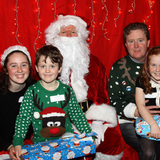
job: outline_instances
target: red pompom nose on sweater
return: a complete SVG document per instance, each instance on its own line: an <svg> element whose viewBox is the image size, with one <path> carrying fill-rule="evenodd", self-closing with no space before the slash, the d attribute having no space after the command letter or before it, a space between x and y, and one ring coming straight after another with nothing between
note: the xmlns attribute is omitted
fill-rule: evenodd
<svg viewBox="0 0 160 160"><path fill-rule="evenodd" d="M56 134L60 132L59 128L53 128L51 129L50 130L51 135L52 134Z"/></svg>

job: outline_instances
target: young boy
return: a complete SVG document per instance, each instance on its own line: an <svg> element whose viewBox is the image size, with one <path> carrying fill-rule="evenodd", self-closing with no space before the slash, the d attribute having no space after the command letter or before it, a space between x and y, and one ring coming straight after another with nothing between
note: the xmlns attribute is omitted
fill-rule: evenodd
<svg viewBox="0 0 160 160"><path fill-rule="evenodd" d="M16 121L15 133L13 143L15 147L15 152L17 159L21 154L21 146L24 146L23 140L27 131L29 125L31 121L34 129L33 138L33 143L41 142L44 141L58 138L66 132L74 132L72 127L71 122L76 126L78 130L82 133L84 132L87 133L91 132L91 128L90 128L85 116L81 110L74 93L71 87L67 85L63 84L63 83L56 79L62 68L62 64L63 58L59 50L55 47L51 45L46 45L39 49L36 54L35 61L35 67L38 74L41 80L29 87L24 96L21 106L19 114Z"/></svg>

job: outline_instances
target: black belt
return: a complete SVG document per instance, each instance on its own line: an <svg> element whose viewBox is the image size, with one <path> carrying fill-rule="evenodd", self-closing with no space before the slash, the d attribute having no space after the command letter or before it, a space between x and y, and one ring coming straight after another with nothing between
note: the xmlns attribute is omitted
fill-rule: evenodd
<svg viewBox="0 0 160 160"><path fill-rule="evenodd" d="M91 100L85 99L84 101L80 102L79 103L80 106L82 111L85 113L93 103Z"/></svg>

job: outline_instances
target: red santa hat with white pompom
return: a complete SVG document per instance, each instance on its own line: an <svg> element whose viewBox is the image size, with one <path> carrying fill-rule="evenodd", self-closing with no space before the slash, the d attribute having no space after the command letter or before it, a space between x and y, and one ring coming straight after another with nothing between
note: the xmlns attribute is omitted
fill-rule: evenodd
<svg viewBox="0 0 160 160"><path fill-rule="evenodd" d="M42 110L44 111L38 112L34 112L34 118L39 119L40 117L44 118L55 117L65 117L65 111L64 113L63 109L55 107L49 107L44 109Z"/></svg>

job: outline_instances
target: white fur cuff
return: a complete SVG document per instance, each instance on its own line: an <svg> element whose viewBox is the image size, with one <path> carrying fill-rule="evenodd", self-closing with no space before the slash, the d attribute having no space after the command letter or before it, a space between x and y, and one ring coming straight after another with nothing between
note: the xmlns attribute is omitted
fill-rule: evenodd
<svg viewBox="0 0 160 160"><path fill-rule="evenodd" d="M98 105L94 104L93 105L92 104L88 110L87 110L86 114L86 118L90 120L94 120L99 121L107 122L110 123L106 125L109 127L113 127L117 126L117 119L116 112L115 108L109 105L105 104Z"/></svg>

